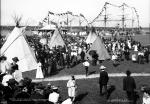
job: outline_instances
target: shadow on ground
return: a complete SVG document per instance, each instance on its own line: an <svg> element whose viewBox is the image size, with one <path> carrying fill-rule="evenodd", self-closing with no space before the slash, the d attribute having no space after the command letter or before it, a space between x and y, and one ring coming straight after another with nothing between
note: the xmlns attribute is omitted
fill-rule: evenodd
<svg viewBox="0 0 150 104"><path fill-rule="evenodd" d="M76 98L74 102L77 103L75 102L80 102L82 99L88 95L88 92L84 92L86 93L79 94Z"/></svg>

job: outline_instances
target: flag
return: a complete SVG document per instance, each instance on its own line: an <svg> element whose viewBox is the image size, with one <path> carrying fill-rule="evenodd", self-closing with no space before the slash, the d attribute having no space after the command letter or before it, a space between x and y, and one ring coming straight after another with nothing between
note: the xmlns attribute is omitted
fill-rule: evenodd
<svg viewBox="0 0 150 104"><path fill-rule="evenodd" d="M72 15L77 17L79 16L77 15Z"/></svg>
<svg viewBox="0 0 150 104"><path fill-rule="evenodd" d="M84 15L80 13L80 16L83 17L84 17Z"/></svg>
<svg viewBox="0 0 150 104"><path fill-rule="evenodd" d="M54 13L49 11L49 14L54 15Z"/></svg>
<svg viewBox="0 0 150 104"><path fill-rule="evenodd" d="M52 23L50 24L57 25L57 23L53 21L49 21Z"/></svg>
<svg viewBox="0 0 150 104"><path fill-rule="evenodd" d="M43 22L47 22L44 18Z"/></svg>
<svg viewBox="0 0 150 104"><path fill-rule="evenodd" d="M71 15L73 14L73 13L69 11L66 12Z"/></svg>
<svg viewBox="0 0 150 104"><path fill-rule="evenodd" d="M47 16L46 18L45 16L44 20L48 20Z"/></svg>
<svg viewBox="0 0 150 104"><path fill-rule="evenodd" d="M67 25L67 23L68 22L64 21L64 24Z"/></svg>

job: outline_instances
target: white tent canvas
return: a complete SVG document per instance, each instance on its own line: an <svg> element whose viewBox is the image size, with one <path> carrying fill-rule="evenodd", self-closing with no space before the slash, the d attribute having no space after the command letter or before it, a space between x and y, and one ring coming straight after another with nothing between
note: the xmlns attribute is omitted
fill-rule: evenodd
<svg viewBox="0 0 150 104"><path fill-rule="evenodd" d="M12 58L14 57L18 57L19 61L18 63L19 69L20 70L23 72L35 70L37 68L37 64L36 59L33 52L26 41L24 36L25 30L24 26L23 28L19 28L15 27L9 36L4 44L1 49L1 55L5 55L6 56L8 61L11 62L12 62Z"/></svg>
<svg viewBox="0 0 150 104"><path fill-rule="evenodd" d="M54 33L50 40L48 46L49 44L50 49L52 49L54 47L61 46L65 46L64 40L63 39L58 29L57 28L54 32Z"/></svg>
<svg viewBox="0 0 150 104"><path fill-rule="evenodd" d="M98 36L97 36L95 32L90 32L86 40L86 43L89 44L94 42Z"/></svg>
<svg viewBox="0 0 150 104"><path fill-rule="evenodd" d="M101 40L100 37L97 37L95 41L93 43L90 49L87 53L88 53L92 50L95 50L99 57L98 58L99 60L103 60L110 59L110 56L107 50ZM87 54L87 56L91 59L89 56L91 55Z"/></svg>

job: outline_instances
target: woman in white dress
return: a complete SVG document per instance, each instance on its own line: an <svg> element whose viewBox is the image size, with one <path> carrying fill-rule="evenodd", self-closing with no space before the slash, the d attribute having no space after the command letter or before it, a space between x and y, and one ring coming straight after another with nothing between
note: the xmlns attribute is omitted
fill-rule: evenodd
<svg viewBox="0 0 150 104"><path fill-rule="evenodd" d="M76 81L74 76L71 76L71 78L67 83L68 91L68 95L71 99L72 97L74 102L76 95L76 87L77 89Z"/></svg>
<svg viewBox="0 0 150 104"><path fill-rule="evenodd" d="M44 78L43 73L41 67L42 66L40 62L38 62L37 67L36 78Z"/></svg>

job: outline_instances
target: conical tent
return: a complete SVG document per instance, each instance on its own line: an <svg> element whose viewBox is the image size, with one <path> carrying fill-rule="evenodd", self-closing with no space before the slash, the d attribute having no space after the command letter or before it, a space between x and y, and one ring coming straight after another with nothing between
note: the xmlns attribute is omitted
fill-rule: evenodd
<svg viewBox="0 0 150 104"><path fill-rule="evenodd" d="M95 32L90 32L86 40L86 43L89 44L94 42L98 36L97 36Z"/></svg>
<svg viewBox="0 0 150 104"><path fill-rule="evenodd" d="M95 50L99 57L98 58L99 60L103 60L110 59L110 56L104 45L101 40L100 37L97 37L95 41L93 43L90 49L88 50L87 55L89 58L89 53L91 50Z"/></svg>
<svg viewBox="0 0 150 104"><path fill-rule="evenodd" d="M58 29L57 28L54 32L54 33L50 40L48 46L49 44L50 49L52 49L54 47L61 46L65 46L65 44L61 35Z"/></svg>
<svg viewBox="0 0 150 104"><path fill-rule="evenodd" d="M9 36L4 44L1 49L1 55L5 55L7 58L7 60L8 62L12 62L12 58L14 57L18 57L19 61L18 63L19 69L22 72L28 72L36 69L37 68L37 64L35 56L33 52L27 42L24 36L25 31L25 27L21 28L19 28L15 27Z"/></svg>

